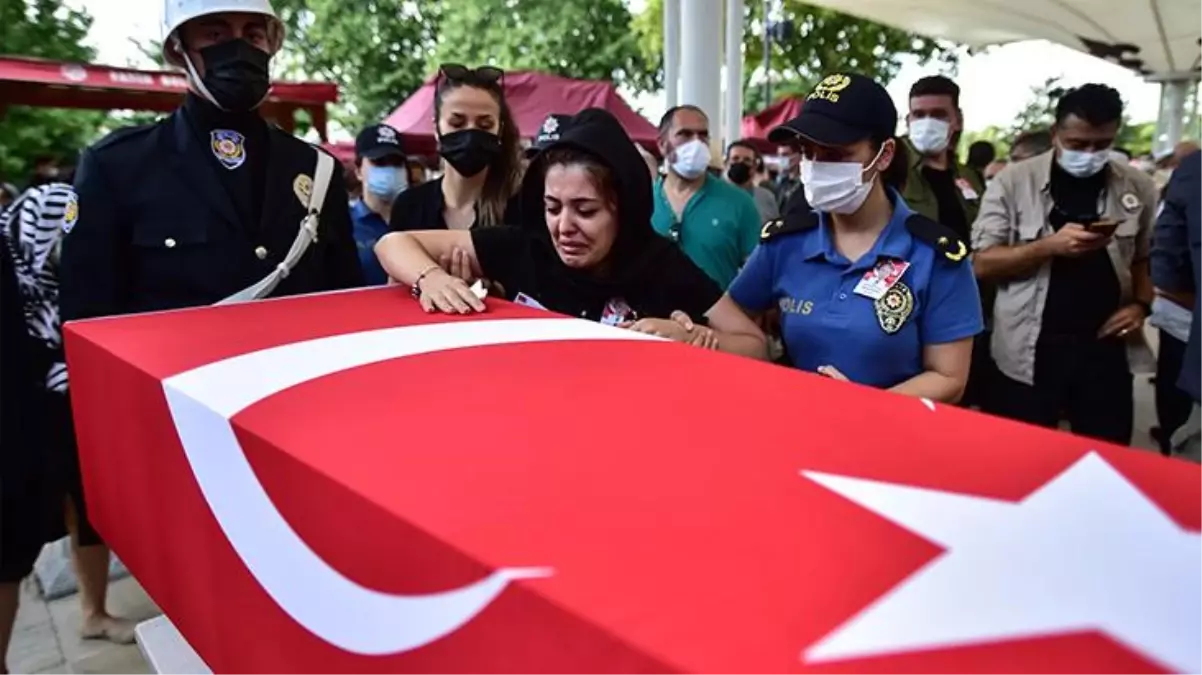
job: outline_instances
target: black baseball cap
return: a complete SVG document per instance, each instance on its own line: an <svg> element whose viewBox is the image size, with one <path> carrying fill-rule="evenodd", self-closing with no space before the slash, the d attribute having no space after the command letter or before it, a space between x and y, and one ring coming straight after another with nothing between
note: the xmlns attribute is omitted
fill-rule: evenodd
<svg viewBox="0 0 1202 675"><path fill-rule="evenodd" d="M824 146L848 145L871 137L888 138L895 135L898 119L896 107L885 88L869 77L853 73L837 73L826 76L807 97L798 116L770 132L768 138L772 143L785 144L799 137Z"/></svg>
<svg viewBox="0 0 1202 675"><path fill-rule="evenodd" d="M559 140L563 132L572 121L572 116L565 114L549 114L545 119L531 145L524 151L528 159L539 152L549 145Z"/></svg>
<svg viewBox="0 0 1202 675"><path fill-rule="evenodd" d="M405 153L401 141L400 132L388 125L381 124L367 127L360 132L356 139L355 150L357 157L375 160L388 156L395 156L404 157Z"/></svg>

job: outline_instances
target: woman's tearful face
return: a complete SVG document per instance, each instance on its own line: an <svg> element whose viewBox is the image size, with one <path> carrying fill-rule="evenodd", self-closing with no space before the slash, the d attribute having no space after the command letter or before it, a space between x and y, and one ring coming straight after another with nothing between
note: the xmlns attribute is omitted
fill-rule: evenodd
<svg viewBox="0 0 1202 675"><path fill-rule="evenodd" d="M544 195L546 223L554 246L564 264L575 269L590 269L602 263L610 253L617 235L618 227L615 205L606 200L598 188L594 175L585 166L556 164L549 167L545 175L545 191Z"/></svg>

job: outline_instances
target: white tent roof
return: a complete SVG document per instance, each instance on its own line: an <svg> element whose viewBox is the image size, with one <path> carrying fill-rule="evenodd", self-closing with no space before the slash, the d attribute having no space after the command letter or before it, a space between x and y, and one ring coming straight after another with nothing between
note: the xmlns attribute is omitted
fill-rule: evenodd
<svg viewBox="0 0 1202 675"><path fill-rule="evenodd" d="M812 3L930 37L942 38L975 47L1032 39L1050 40L1133 69L1153 78L1197 76L1202 39L1202 0L808 0Z"/></svg>

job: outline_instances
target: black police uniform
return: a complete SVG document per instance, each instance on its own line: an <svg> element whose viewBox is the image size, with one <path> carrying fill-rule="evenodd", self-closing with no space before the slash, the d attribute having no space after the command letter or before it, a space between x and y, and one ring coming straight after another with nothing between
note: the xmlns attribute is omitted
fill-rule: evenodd
<svg viewBox="0 0 1202 675"><path fill-rule="evenodd" d="M77 214L62 242L60 304L62 320L208 305L219 301L261 280L280 264L296 238L306 209L317 159L314 147L267 123L254 113L227 114L191 93L182 108L158 124L117 131L85 151L76 173ZM352 232L344 178L337 164L321 212L317 238L287 277L270 293L274 297L356 287L363 282Z"/></svg>

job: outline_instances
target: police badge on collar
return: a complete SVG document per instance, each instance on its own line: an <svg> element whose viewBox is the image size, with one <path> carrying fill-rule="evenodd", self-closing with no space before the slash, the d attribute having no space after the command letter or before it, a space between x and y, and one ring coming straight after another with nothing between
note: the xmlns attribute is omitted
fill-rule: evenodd
<svg viewBox="0 0 1202 675"><path fill-rule="evenodd" d="M241 133L231 130L218 130L211 131L211 149L217 160L226 168L230 170L237 169L246 162L245 138Z"/></svg>
<svg viewBox="0 0 1202 675"><path fill-rule="evenodd" d="M882 296L873 302L879 325L886 333L891 335L896 333L902 328L914 309L914 298L911 291L904 283L899 282L894 285Z"/></svg>

